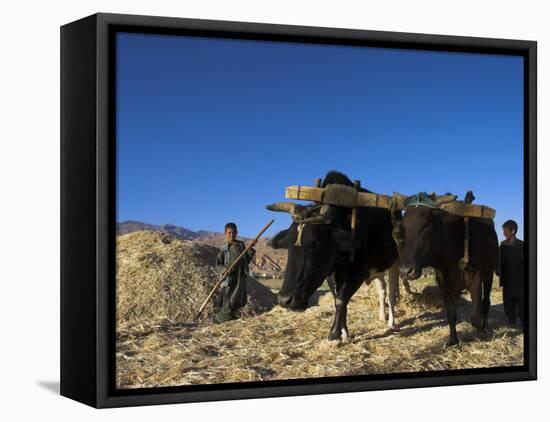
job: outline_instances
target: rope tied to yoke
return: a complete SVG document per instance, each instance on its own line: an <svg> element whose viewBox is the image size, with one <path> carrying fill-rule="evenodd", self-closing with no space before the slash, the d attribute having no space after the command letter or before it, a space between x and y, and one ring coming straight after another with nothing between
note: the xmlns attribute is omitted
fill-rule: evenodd
<svg viewBox="0 0 550 422"><path fill-rule="evenodd" d="M304 222L299 222L297 228L297 237L294 245L297 246L302 246L302 235L305 224Z"/></svg>

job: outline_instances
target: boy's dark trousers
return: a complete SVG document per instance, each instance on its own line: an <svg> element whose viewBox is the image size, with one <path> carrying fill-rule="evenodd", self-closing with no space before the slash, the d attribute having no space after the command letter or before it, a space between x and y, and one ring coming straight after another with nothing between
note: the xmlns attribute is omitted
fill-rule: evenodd
<svg viewBox="0 0 550 422"><path fill-rule="evenodd" d="M221 323L233 319L237 319L233 311L230 306L230 302L229 297L230 290L229 286L224 286L219 289L217 293L216 299L214 305L214 322Z"/></svg>
<svg viewBox="0 0 550 422"><path fill-rule="evenodd" d="M523 292L521 286L516 286L506 283L503 287L503 300L504 310L506 315L508 319L511 324L515 324L518 317L523 326L524 319Z"/></svg>

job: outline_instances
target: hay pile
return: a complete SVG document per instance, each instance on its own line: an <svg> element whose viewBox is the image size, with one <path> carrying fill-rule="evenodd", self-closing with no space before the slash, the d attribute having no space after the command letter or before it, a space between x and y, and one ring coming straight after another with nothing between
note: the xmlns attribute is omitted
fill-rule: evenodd
<svg viewBox="0 0 550 422"><path fill-rule="evenodd" d="M303 312L293 312L277 307L266 313L216 325L210 324L173 324L160 327L150 327L145 330L120 331L117 340L117 387L122 388L152 387L320 377L365 374L415 372L433 370L523 365L523 335L522 330L506 326L500 290L493 290L490 317L491 332L485 337L479 339L469 322L470 302L465 298L460 301L458 308L458 331L461 342L459 346L447 347L448 329L443 310L430 301L423 308L421 296L409 303L404 296L398 306L396 330L389 330L383 322L378 320L378 299L375 287L363 285L353 298L348 308L348 326L351 336L347 343L331 344L326 339L333 319L334 307L330 293L320 297L318 306L311 307ZM412 285L418 292L423 290L417 285Z"/></svg>
<svg viewBox="0 0 550 422"><path fill-rule="evenodd" d="M190 321L193 317L217 280L217 274L215 270L215 259L218 252L217 248L207 245L180 239L170 234L153 231L140 231L117 236L117 299L117 330L156 325ZM254 315L271 309L275 302L275 294L254 279L249 278L247 284L249 303L240 311L245 315ZM205 321L212 315L212 301L204 311L200 320Z"/></svg>

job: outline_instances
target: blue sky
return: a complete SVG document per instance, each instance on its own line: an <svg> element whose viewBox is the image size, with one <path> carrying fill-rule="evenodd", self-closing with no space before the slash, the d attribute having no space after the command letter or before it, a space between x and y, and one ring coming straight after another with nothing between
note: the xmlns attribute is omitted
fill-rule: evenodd
<svg viewBox="0 0 550 422"><path fill-rule="evenodd" d="M519 237L523 239L523 61L521 57L465 53L456 53L194 37L120 33L117 42L117 221L138 220L155 224L171 223L195 230L222 231L226 221L236 221L241 236L253 237L271 217L277 220L266 235L272 235L289 224L290 216L265 210L264 205L284 199L284 186L301 184L311 185L316 177L322 177L331 169L342 171L372 191L389 194L395 190L408 195L422 191L451 192L461 196L473 189L477 202L497 209L497 232L502 239L500 225L510 217L519 223Z"/></svg>

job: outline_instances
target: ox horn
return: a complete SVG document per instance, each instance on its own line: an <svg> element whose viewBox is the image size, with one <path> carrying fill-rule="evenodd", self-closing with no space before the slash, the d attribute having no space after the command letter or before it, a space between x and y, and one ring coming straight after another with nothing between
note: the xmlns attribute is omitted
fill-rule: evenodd
<svg viewBox="0 0 550 422"><path fill-rule="evenodd" d="M287 212L293 215L295 215L299 213L304 207L298 204L293 203L289 202L278 202L266 206L266 209L277 212Z"/></svg>
<svg viewBox="0 0 550 422"><path fill-rule="evenodd" d="M313 216L302 218L304 217L300 217L294 220L301 223L310 224L330 224L333 215L332 206L327 204L323 204L319 210L319 214Z"/></svg>
<svg viewBox="0 0 550 422"><path fill-rule="evenodd" d="M439 205L455 201L457 199L457 195L447 194L439 196L438 195L435 199L435 202Z"/></svg>

